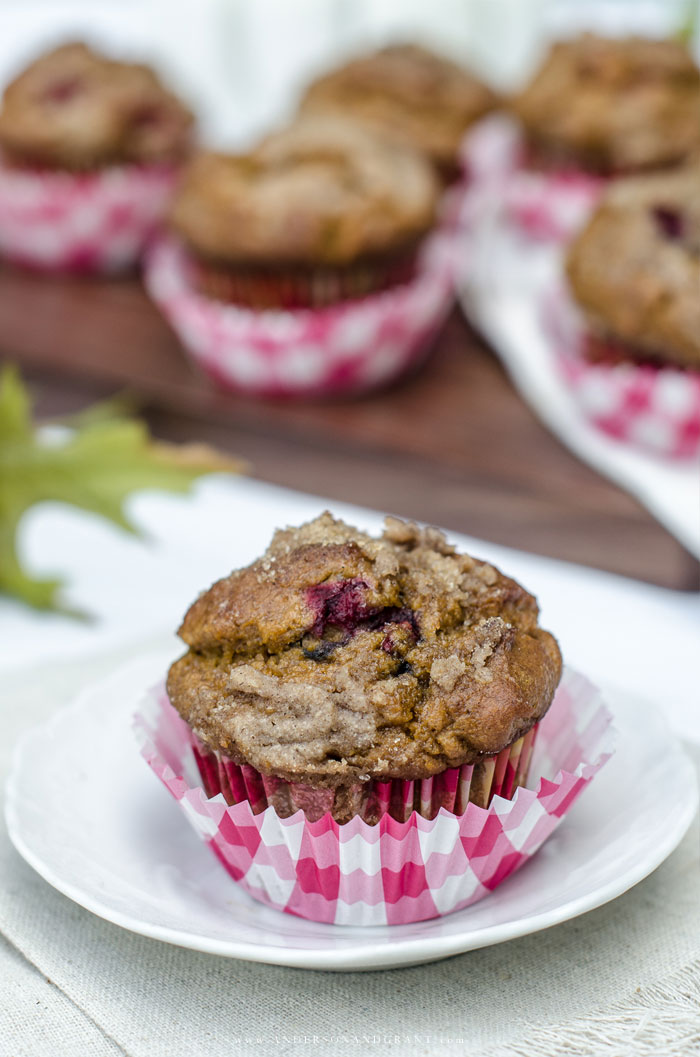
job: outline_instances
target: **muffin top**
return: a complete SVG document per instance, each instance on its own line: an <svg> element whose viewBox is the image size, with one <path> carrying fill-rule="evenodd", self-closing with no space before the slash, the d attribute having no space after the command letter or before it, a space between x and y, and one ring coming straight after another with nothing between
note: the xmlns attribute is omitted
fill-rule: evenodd
<svg viewBox="0 0 700 1057"><path fill-rule="evenodd" d="M567 274L574 297L583 310L591 333L596 337L610 338L629 346L634 354L681 366L700 368L700 165L699 159L673 172L629 178L612 184L587 224L570 246L567 259Z"/></svg>
<svg viewBox="0 0 700 1057"><path fill-rule="evenodd" d="M555 43L542 67L522 93L513 102L513 108L523 123L535 163L543 165L576 165L603 175L671 165L685 158L700 142L700 74L687 49L679 41L640 38L610 39L586 33L575 39Z"/></svg>
<svg viewBox="0 0 700 1057"><path fill-rule="evenodd" d="M381 538L373 538L326 513L299 528L278 531L262 558L214 584L188 611L179 632L190 650L170 668L167 686L172 704L204 743L238 762L250 764L263 773L314 786L338 787L367 778L421 778L498 752L529 730L548 709L560 678L561 660L556 640L539 626L536 599L490 565L458 552L439 531L387 517Z"/></svg>
<svg viewBox="0 0 700 1057"><path fill-rule="evenodd" d="M390 46L371 54L358 58L318 79L308 89L301 103L302 111L341 112L363 122L387 139L411 145L423 151L441 168L454 166L460 143L468 127L496 105L496 96L490 89L462 67L418 45L403 44Z"/></svg>
<svg viewBox="0 0 700 1057"><path fill-rule="evenodd" d="M280 263L346 265L362 257L392 253L416 242L433 224L438 192L430 165L415 151L382 142L353 122L318 117L305 119L266 138L248 155L201 154L191 163L176 196L171 213L172 227L197 254L218 262L268 264Z"/></svg>
<svg viewBox="0 0 700 1057"><path fill-rule="evenodd" d="M81 43L69 43L41 56L6 87L0 111L0 146L10 161L70 169L85 169L124 162L149 163L171 162L182 158L188 151L193 118L189 110L163 86L153 71L145 66L112 61Z"/></svg>

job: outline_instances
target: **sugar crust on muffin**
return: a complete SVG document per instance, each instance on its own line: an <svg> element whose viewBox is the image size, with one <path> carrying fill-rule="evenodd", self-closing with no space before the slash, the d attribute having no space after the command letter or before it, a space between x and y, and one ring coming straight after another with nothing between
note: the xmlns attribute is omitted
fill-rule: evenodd
<svg viewBox="0 0 700 1057"><path fill-rule="evenodd" d="M539 627L537 602L521 586L488 564L456 551L439 531L387 517L382 537L374 538L326 514L298 528L277 531L264 556L213 585L190 607L179 632L189 651L170 668L167 685L171 702L205 746L263 773L310 786L338 788L369 779L422 778L495 754L529 731L551 704L561 673L561 657L555 638Z"/></svg>

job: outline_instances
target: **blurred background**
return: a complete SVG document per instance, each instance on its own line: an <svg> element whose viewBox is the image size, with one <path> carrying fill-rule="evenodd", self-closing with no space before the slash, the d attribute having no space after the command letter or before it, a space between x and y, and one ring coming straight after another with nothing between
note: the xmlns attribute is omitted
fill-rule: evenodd
<svg viewBox="0 0 700 1057"><path fill-rule="evenodd" d="M415 39L440 50L469 65L500 88L515 88L535 65L550 38L574 33L582 27L595 27L610 34L634 31L662 36L674 32L694 4L682 0L409 0L108 0L4 0L0 7L0 83L4 83L34 56L54 43L73 38L83 39L130 60L137 56L156 65L193 105L201 121L203 138L214 145L244 145L263 129L284 119L293 109L299 90L316 72L354 52L395 39Z"/></svg>
<svg viewBox="0 0 700 1057"><path fill-rule="evenodd" d="M393 388L354 401L264 400L218 388L185 356L182 345L148 296L137 272L110 278L38 273L0 263L0 360L18 365L41 421L78 410L128 389L136 410L156 438L178 443L202 442L246 461L256 481L440 524L494 545L568 561L677 591L697 589L696 479L690 462L665 462L589 432L572 441L573 417L544 377L535 382L494 342L485 341L464 303L456 302L422 369ZM684 0L205 0L4 0L0 5L0 88L48 47L72 39L83 40L115 57L152 63L196 114L199 141L221 149L242 148L293 114L301 91L316 73L350 55L393 41L419 41L451 56L503 91L516 90L536 67L551 40L589 28L614 36L636 32L664 38L695 24L699 3ZM43 506L30 510L17 533L22 557L35 572L64 579L70 605L97 612L106 625L118 609L124 626L133 626L132 591L154 574L156 553L102 525L90 536L96 520ZM234 564L253 557L265 537L262 528L249 527L243 554L240 527L217 524L219 548L191 550L185 500L171 499L168 518L148 517L138 526L158 539L163 554L169 531L189 558L163 564L161 585L142 601L144 627L173 627L193 592ZM27 656L33 651L32 632L39 620L55 653L63 651L64 618L26 612L13 599L1 597L0 629L12 627ZM109 531L124 563L100 588ZM275 500L264 527L288 521L293 499ZM198 508L204 528L226 515L205 503ZM604 627L590 645L594 654L607 636ZM167 599L164 583L178 585Z"/></svg>

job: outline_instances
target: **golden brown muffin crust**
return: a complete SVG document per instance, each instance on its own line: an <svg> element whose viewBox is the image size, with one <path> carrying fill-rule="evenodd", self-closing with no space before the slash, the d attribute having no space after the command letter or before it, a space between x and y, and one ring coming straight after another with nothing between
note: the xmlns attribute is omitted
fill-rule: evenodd
<svg viewBox="0 0 700 1057"><path fill-rule="evenodd" d="M688 50L680 42L633 37L612 40L589 33L574 39L555 43L543 65L523 92L513 100L513 109L523 123L536 163L577 165L595 172L616 173L667 166L686 158L700 143L700 74Z"/></svg>
<svg viewBox="0 0 700 1057"><path fill-rule="evenodd" d="M0 146L11 161L77 170L125 162L156 163L180 160L188 151L193 120L192 114L174 95L165 89L153 71L146 66L113 61L80 43L70 43L42 55L6 87L0 111Z"/></svg>
<svg viewBox="0 0 700 1057"><path fill-rule="evenodd" d="M538 626L536 599L492 566L457 552L439 531L388 518L381 538L371 537L325 514L305 525L276 533L267 552L253 564L214 584L188 611L179 633L190 650L169 669L168 690L172 703L201 740L212 749L265 773L313 786L342 787L364 778L421 778L496 753L527 732L548 709L560 678L561 658L555 639Z"/></svg>
<svg viewBox="0 0 700 1057"><path fill-rule="evenodd" d="M440 167L453 165L462 139L468 127L497 105L496 94L467 70L421 46L410 44L391 45L370 55L360 57L318 79L308 89L301 103L302 112L335 112L348 115L366 124L384 137L416 147L425 153Z"/></svg>
<svg viewBox="0 0 700 1057"><path fill-rule="evenodd" d="M352 122L310 117L266 138L251 154L240 156L206 153L195 159L186 174L172 210L172 226L198 255L225 263L347 264L360 258L394 252L424 236L433 223L438 193L432 170L416 152L382 143Z"/></svg>
<svg viewBox="0 0 700 1057"><path fill-rule="evenodd" d="M629 346L631 353L684 367L700 368L700 159L674 172L619 180L613 183L587 224L570 246L566 266L570 287L585 316L588 328L596 338L608 338Z"/></svg>

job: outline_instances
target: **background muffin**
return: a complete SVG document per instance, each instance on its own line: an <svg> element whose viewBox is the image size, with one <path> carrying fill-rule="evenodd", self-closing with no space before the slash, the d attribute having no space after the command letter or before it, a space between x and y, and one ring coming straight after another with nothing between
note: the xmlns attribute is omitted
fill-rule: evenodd
<svg viewBox="0 0 700 1057"><path fill-rule="evenodd" d="M496 96L490 89L467 70L419 45L404 44L390 46L369 55L360 57L318 79L308 89L301 103L302 111L331 112L352 116L389 140L413 146L426 154L446 181L454 179L459 173L458 151L467 129L497 104Z"/></svg>
<svg viewBox="0 0 700 1057"><path fill-rule="evenodd" d="M587 355L613 362L617 358L639 358L664 364L700 369L700 161L696 161L674 172L618 181L608 191L591 219L569 248L566 268L571 291L583 312L588 333Z"/></svg>
<svg viewBox="0 0 700 1057"><path fill-rule="evenodd" d="M69 43L40 57L6 87L0 111L0 143L6 159L18 164L39 165L60 169L81 170L121 163L168 163L182 159L189 147L193 120L192 114L180 100L163 86L154 72L146 66L114 61L79 43Z"/></svg>
<svg viewBox="0 0 700 1057"><path fill-rule="evenodd" d="M174 186L178 166L189 151L193 120L191 112L144 66L112 61L80 43L63 45L36 60L5 89L0 116L0 251L17 263L44 270L89 273L112 273L133 267L164 217Z"/></svg>
<svg viewBox="0 0 700 1057"><path fill-rule="evenodd" d="M317 815L329 810L340 823L357 814L376 822L378 785L398 779L410 783L410 805L401 804L401 816L420 806L420 782L464 765L476 765L468 798L486 806L492 791L495 759L528 734L549 707L561 675L561 658L554 638L538 626L535 599L491 566L455 551L440 532L388 518L382 538L375 539L326 514L300 528L277 532L263 558L221 580L192 605L179 632L190 650L170 668L167 687L171 702L196 735L204 755L203 774L212 773L208 752L277 780L266 796L283 816L300 806Z"/></svg>
<svg viewBox="0 0 700 1057"><path fill-rule="evenodd" d="M548 57L528 86L513 100L512 107L524 126L530 162L538 167L571 167L605 175L669 166L686 158L700 143L700 74L688 50L680 42L633 37L613 39L586 33L575 39L554 43Z"/></svg>
<svg viewBox="0 0 700 1057"><path fill-rule="evenodd" d="M436 181L428 164L416 151L382 142L353 122L309 117L269 137L248 155L204 154L195 159L184 178L171 213L172 227L185 243L197 264L197 284L201 291L213 297L257 308L322 306L371 293L412 278L417 249L433 224L437 197Z"/></svg>

